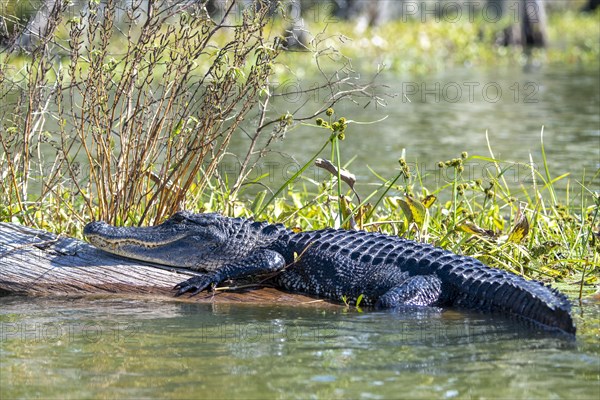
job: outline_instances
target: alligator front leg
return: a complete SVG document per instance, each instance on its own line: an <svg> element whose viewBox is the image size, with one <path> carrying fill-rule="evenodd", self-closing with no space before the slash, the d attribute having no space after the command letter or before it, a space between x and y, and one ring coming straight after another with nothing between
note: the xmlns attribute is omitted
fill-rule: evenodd
<svg viewBox="0 0 600 400"><path fill-rule="evenodd" d="M404 305L429 306L433 304L440 298L441 292L441 281L436 275L416 275L409 278L401 284L391 289L378 299L375 305L376 308L381 309L398 307Z"/></svg>
<svg viewBox="0 0 600 400"><path fill-rule="evenodd" d="M232 279L278 271L285 266L285 261L282 255L274 251L265 249L261 249L254 252L244 259L238 260L231 264L227 264L216 270L205 274L193 277L175 286L174 289L178 290L175 296L180 296L185 293L191 292L191 296L195 295L212 285L216 285L227 279Z"/></svg>

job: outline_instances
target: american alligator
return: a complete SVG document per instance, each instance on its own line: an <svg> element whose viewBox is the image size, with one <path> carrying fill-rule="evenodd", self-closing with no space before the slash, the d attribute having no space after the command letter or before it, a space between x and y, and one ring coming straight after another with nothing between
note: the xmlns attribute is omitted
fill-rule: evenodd
<svg viewBox="0 0 600 400"><path fill-rule="evenodd" d="M576 330L570 314L570 303L564 295L536 281L524 279L514 274L489 267L474 258L458 255L433 246L379 233L330 229L294 233L282 225L228 217L215 213L195 214L182 210L160 225L149 227L115 227L103 222L92 222L85 227L84 234L89 242L103 250L130 258L206 272L176 285L177 296L189 292L193 295L225 280L249 277L280 271L269 280L277 287L288 291L307 294L338 301L344 296L350 302L355 302L362 295L362 304L380 309L407 306L448 306L516 315L550 328L574 334Z"/></svg>

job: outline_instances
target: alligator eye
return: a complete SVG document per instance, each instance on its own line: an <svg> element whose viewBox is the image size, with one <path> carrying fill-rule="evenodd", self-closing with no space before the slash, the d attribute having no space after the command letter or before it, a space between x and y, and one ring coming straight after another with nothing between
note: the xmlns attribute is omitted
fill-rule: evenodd
<svg viewBox="0 0 600 400"><path fill-rule="evenodd" d="M170 221L178 223L185 221L187 218L187 212L185 211L179 211L172 215L169 219Z"/></svg>

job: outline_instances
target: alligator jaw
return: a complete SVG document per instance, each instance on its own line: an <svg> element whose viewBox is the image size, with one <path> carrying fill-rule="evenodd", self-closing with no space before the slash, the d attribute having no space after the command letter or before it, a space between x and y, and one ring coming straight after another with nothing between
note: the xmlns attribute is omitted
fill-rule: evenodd
<svg viewBox="0 0 600 400"><path fill-rule="evenodd" d="M95 246L104 249L108 249L117 250L122 247L127 246L136 246L148 249L164 246L175 242L187 236L186 234L182 233L181 235L177 236L166 237L161 240L161 238L155 238L158 240L147 241L143 241L139 239L123 237L117 238L109 238L98 235L90 234L85 236L89 242Z"/></svg>
<svg viewBox="0 0 600 400"><path fill-rule="evenodd" d="M156 227L130 227L124 228L112 226L102 221L88 223L84 229L84 235L89 242L98 248L108 252L122 256L161 264L185 267L190 265L181 265L180 261L176 259L177 249L182 245L177 243L188 237L191 233L173 226L169 229L160 229Z"/></svg>
<svg viewBox="0 0 600 400"><path fill-rule="evenodd" d="M135 227L121 228L112 226L102 221L88 223L84 229L84 234L88 241L97 247L104 248L108 247L117 248L123 245L134 245L146 248L152 248L170 244L187 236L189 234L185 231L180 231L172 230L164 232L159 231L156 227Z"/></svg>

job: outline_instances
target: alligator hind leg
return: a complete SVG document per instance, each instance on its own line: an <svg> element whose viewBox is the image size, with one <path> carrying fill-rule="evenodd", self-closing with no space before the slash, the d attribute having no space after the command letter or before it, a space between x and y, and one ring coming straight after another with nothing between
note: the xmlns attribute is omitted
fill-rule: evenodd
<svg viewBox="0 0 600 400"><path fill-rule="evenodd" d="M253 275L257 275L276 271L281 269L285 266L285 261L282 255L272 250L263 249L254 252L244 259L238 260L231 264L227 264L216 270L205 274L193 277L175 286L174 289L178 290L175 296L179 296L190 291L192 296L204 290L214 284L215 285L226 279L233 279Z"/></svg>
<svg viewBox="0 0 600 400"><path fill-rule="evenodd" d="M436 275L416 275L409 278L401 284L389 290L377 300L375 307L381 309L398 307L404 305L409 305L426 306L434 304L440 298L441 292L441 281Z"/></svg>

